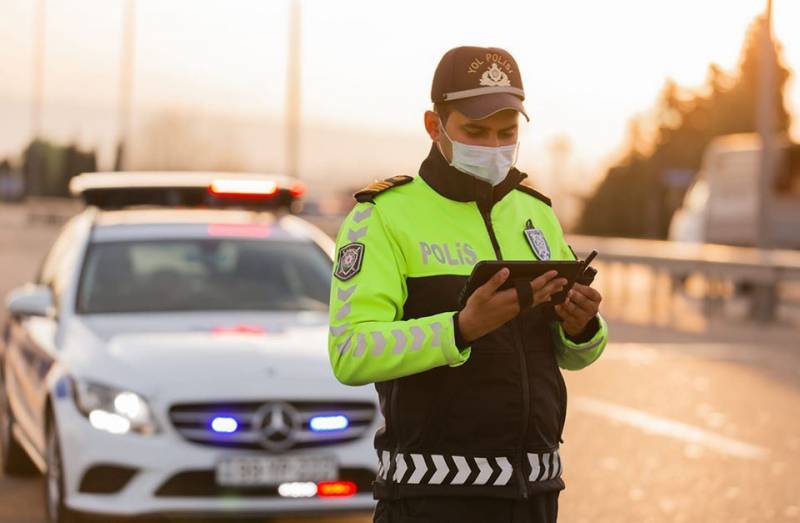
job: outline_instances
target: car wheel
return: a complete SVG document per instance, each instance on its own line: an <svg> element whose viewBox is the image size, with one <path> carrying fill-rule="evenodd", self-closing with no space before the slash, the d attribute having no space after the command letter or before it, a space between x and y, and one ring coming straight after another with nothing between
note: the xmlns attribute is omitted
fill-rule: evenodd
<svg viewBox="0 0 800 523"><path fill-rule="evenodd" d="M2 470L5 475L13 476L30 475L35 471L35 468L24 450L18 443L13 435L13 430L14 421L3 380L0 378L0 459L2 462Z"/></svg>
<svg viewBox="0 0 800 523"><path fill-rule="evenodd" d="M63 466L58 430L52 412L48 413L46 449L45 455L46 463L46 472L44 478L44 491L47 521L49 523L78 523L77 515L70 512L65 505Z"/></svg>

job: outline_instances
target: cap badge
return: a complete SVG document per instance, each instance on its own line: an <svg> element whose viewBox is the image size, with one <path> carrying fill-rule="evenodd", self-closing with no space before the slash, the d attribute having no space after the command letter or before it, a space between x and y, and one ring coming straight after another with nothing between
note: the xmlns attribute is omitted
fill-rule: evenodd
<svg viewBox="0 0 800 523"><path fill-rule="evenodd" d="M481 86L488 86L492 87L499 86L511 86L511 83L506 73L500 69L497 63L493 62L489 69L488 69L483 73L479 82Z"/></svg>

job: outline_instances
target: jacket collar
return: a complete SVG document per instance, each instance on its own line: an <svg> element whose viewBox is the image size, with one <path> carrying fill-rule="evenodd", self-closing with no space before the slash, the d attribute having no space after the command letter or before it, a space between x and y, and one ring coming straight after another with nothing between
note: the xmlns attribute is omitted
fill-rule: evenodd
<svg viewBox="0 0 800 523"><path fill-rule="evenodd" d="M495 187L484 181L464 173L449 165L434 142L428 156L421 164L419 173L425 182L441 195L449 199L462 202L475 201L481 210L488 210L516 187L527 175L512 167L505 179Z"/></svg>

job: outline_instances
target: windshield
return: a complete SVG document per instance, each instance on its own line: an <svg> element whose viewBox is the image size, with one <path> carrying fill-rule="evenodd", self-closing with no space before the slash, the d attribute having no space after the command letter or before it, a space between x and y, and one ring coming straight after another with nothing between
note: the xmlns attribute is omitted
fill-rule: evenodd
<svg viewBox="0 0 800 523"><path fill-rule="evenodd" d="M331 261L313 242L239 239L187 239L178 240L100 242L92 244L83 267L76 308L78 313L144 312L229 310L262 310L267 311L326 310L330 293Z"/></svg>

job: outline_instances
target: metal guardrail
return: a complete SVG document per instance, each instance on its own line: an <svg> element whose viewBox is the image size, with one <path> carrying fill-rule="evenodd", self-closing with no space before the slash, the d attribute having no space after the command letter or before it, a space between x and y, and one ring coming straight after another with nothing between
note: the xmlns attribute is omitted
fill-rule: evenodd
<svg viewBox="0 0 800 523"><path fill-rule="evenodd" d="M666 241L582 236L571 235L566 238L575 250L582 255L594 249L600 253L599 258L611 262L642 264L676 273L695 272L709 273L716 276L747 280L753 282L773 283L788 279L800 279L800 251L780 250L768 250L712 244L696 244Z"/></svg>
<svg viewBox="0 0 800 523"><path fill-rule="evenodd" d="M698 244L653 240L595 237L571 235L566 238L577 253L582 256L594 249L600 253L597 259L602 264L618 265L611 270L618 277L624 277L626 266L645 266L656 276L666 273L670 278L670 293L681 287L689 276L698 275L706 279L705 312L709 315L721 308L719 303L725 299L726 282L732 284L749 302L749 318L763 322L774 321L782 298L781 287L800 281L800 251L782 250L768 250L712 244Z"/></svg>

